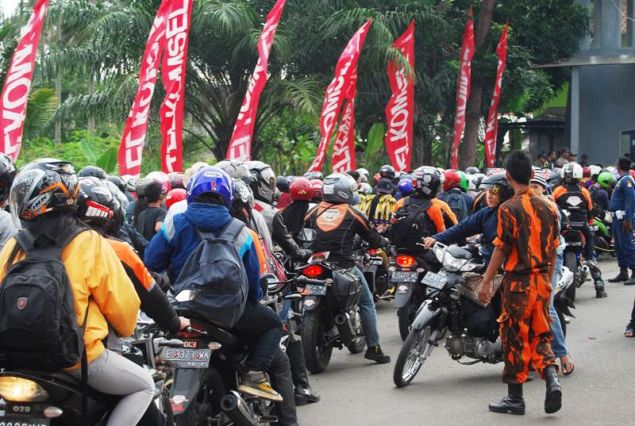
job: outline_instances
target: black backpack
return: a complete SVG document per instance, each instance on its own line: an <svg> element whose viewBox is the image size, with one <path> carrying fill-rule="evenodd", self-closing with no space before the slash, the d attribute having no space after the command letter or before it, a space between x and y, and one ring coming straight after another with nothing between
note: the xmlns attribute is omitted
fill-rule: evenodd
<svg viewBox="0 0 635 426"><path fill-rule="evenodd" d="M56 244L43 246L37 244L33 235L28 230L21 230L16 237L17 243L11 258L21 250L25 252L26 257L11 266L0 284L0 367L14 369L34 369L45 371L54 371L71 367L85 360L83 336L88 312L87 308L84 323L81 327L78 325L73 303L74 299L66 269L61 260L61 252L69 242L85 229L80 227L66 231L58 239Z"/></svg>
<svg viewBox="0 0 635 426"><path fill-rule="evenodd" d="M422 251L422 239L433 235L436 229L433 222L428 216L427 211L432 204L431 200L410 197L406 201L403 207L396 212L391 225L391 242L399 249L404 249L412 251Z"/></svg>

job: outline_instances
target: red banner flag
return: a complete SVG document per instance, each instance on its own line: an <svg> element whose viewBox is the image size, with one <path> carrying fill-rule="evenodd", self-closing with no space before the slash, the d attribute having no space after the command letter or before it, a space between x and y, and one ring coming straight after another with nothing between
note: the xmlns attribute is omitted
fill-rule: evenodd
<svg viewBox="0 0 635 426"><path fill-rule="evenodd" d="M21 37L15 50L5 80L0 99L0 127L2 131L2 145L1 152L10 157L15 161L19 154L21 146L29 92L31 86L42 26L45 17L48 0L38 0L33 8L33 12L26 26L21 29Z"/></svg>
<svg viewBox="0 0 635 426"><path fill-rule="evenodd" d="M462 138L466 120L466 108L468 99L470 94L471 76L471 64L475 51L474 23L471 10L470 16L465 26L459 66L459 71L457 83L457 89L456 102L457 106L455 119L454 134L451 155L451 167L458 170L458 149Z"/></svg>
<svg viewBox="0 0 635 426"><path fill-rule="evenodd" d="M396 171L406 172L410 170L413 139L414 95L414 20L402 35L393 43L393 47L399 50L404 56L410 65L412 72L398 65L397 61L390 61L387 68L392 94L385 110L388 127L384 142L392 165Z"/></svg>
<svg viewBox="0 0 635 426"><path fill-rule="evenodd" d="M334 173L343 173L356 169L355 140L355 122L354 93L346 100L334 144L332 156L332 169Z"/></svg>
<svg viewBox="0 0 635 426"><path fill-rule="evenodd" d="M166 26L167 14L169 7L169 0L163 0L159 8L148 38L142 60L138 80L138 88L128 117L126 121L119 149L118 162L120 175L128 175L139 177L141 173L142 154L146 136L149 112L157 78Z"/></svg>
<svg viewBox="0 0 635 426"><path fill-rule="evenodd" d="M486 163L489 168L494 167L496 158L497 131L498 129L498 107L500 100L502 88L502 80L506 64L508 28L507 23L501 36L497 47L498 65L495 85L490 107L487 124L484 143L485 145Z"/></svg>
<svg viewBox="0 0 635 426"><path fill-rule="evenodd" d="M349 42L339 59L335 71L335 77L326 89L325 99L321 113L320 126L321 137L316 156L308 171L317 171L321 170L329 143L343 103L349 92L350 84L353 74L356 74L356 70L360 52L371 24L372 20L369 19L354 35Z"/></svg>
<svg viewBox="0 0 635 426"><path fill-rule="evenodd" d="M182 146L183 116L185 89L185 77L187 65L187 53L189 34L192 0L170 0L171 5L167 17L164 43L164 53L161 70L163 83L166 93L160 109L162 140L162 170L167 173L178 171L182 171Z"/></svg>
<svg viewBox="0 0 635 426"><path fill-rule="evenodd" d="M234 128L231 140L226 155L226 159L236 159L246 161L251 159L251 147L254 129L256 121L260 96L266 84L268 77L268 63L271 49L277 28L287 0L278 0L268 15L265 24L263 31L259 39L258 46L258 50L259 58L254 71L252 75L237 119Z"/></svg>

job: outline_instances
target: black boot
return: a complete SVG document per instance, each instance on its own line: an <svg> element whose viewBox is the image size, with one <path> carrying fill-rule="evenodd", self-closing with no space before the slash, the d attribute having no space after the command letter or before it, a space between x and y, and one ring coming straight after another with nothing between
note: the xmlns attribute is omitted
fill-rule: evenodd
<svg viewBox="0 0 635 426"><path fill-rule="evenodd" d="M629 280L628 272L628 268L620 268L620 272L617 276L613 278L608 280L610 283L614 283L621 282Z"/></svg>
<svg viewBox="0 0 635 426"><path fill-rule="evenodd" d="M559 382L556 367L554 366L550 366L545 369L544 375L546 383L546 393L544 410L547 414L551 414L560 410L562 403L562 388Z"/></svg>
<svg viewBox="0 0 635 426"><path fill-rule="evenodd" d="M379 364L383 364L390 363L391 359L388 355L384 354L380 346L379 345L368 348L365 354L365 358L374 361Z"/></svg>
<svg viewBox="0 0 635 426"><path fill-rule="evenodd" d="M624 285L635 285L635 269L632 269L632 274L631 278L624 281Z"/></svg>
<svg viewBox="0 0 635 426"><path fill-rule="evenodd" d="M503 398L499 403L489 403L489 410L496 413L504 413L518 415L525 415L525 405L523 395L522 384L508 384L508 395Z"/></svg>
<svg viewBox="0 0 635 426"><path fill-rule="evenodd" d="M600 279L596 281L595 282L596 298L603 298L607 297L607 293L605 289L604 282L602 279Z"/></svg>

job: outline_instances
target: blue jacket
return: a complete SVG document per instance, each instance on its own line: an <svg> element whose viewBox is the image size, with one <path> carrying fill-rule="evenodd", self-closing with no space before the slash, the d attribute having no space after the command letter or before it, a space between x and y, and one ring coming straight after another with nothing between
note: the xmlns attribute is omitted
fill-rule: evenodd
<svg viewBox="0 0 635 426"><path fill-rule="evenodd" d="M632 219L635 212L635 184L633 178L629 175L623 175L618 181L612 195L609 206L609 210L613 212L620 211L625 211L625 218L630 221Z"/></svg>
<svg viewBox="0 0 635 426"><path fill-rule="evenodd" d="M190 203L185 213L175 215L172 219L163 223L161 231L152 238L145 251L144 262L147 268L157 272L168 271L169 279L174 283L191 253L195 250L200 242L200 238L196 230L214 233L226 226L232 218L227 208L223 206L200 203ZM260 280L260 264L251 234L245 227L240 235L242 243L236 247L245 267L250 287L249 300L254 301L260 300L263 295Z"/></svg>
<svg viewBox="0 0 635 426"><path fill-rule="evenodd" d="M456 225L441 233L437 234L432 237L439 242L446 245L459 243L464 239L475 235L482 234L482 246L481 251L485 261L488 263L494 250L493 242L497 236L497 209L493 209L489 207L485 207L461 221Z"/></svg>

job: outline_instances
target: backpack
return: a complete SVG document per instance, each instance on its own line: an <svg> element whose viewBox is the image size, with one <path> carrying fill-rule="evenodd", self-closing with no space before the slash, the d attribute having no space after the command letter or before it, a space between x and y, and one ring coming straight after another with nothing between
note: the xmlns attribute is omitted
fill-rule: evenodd
<svg viewBox="0 0 635 426"><path fill-rule="evenodd" d="M405 249L413 251L421 251L422 247L417 244L422 244L422 239L434 234L436 229L434 224L426 212L432 204L431 200L425 199L414 199L410 197L406 201L403 207L395 213L390 230L391 235L390 239L398 249Z"/></svg>
<svg viewBox="0 0 635 426"><path fill-rule="evenodd" d="M449 206L456 216L458 221L465 219L469 214L469 207L467 204L465 197L461 191L455 190L451 190L444 195L444 200Z"/></svg>
<svg viewBox="0 0 635 426"><path fill-rule="evenodd" d="M203 232L196 230L202 240L197 247L189 256L173 286L176 293L177 309L181 311L191 312L208 321L227 328L232 328L243 314L249 291L249 283L244 265L234 243L244 227L244 223L236 219L232 219L228 225L216 234Z"/></svg>
<svg viewBox="0 0 635 426"><path fill-rule="evenodd" d="M57 371L85 361L85 354L83 336L88 315L88 307L82 327L78 326L73 301L73 294L66 268L61 260L61 251L85 228L74 228L61 235L58 243L52 246L35 246L35 238L28 230L21 230L16 237L17 242L13 257L21 249L27 254L24 259L13 264L0 284L0 367L14 369L35 369L45 371Z"/></svg>

